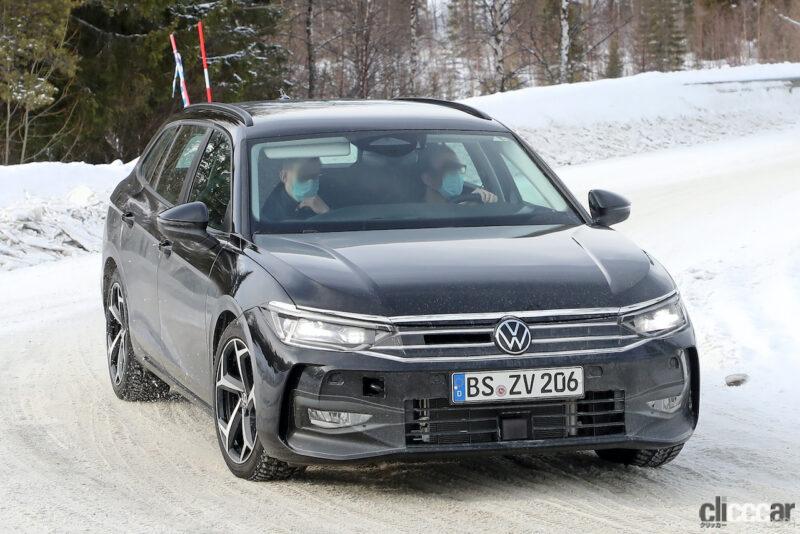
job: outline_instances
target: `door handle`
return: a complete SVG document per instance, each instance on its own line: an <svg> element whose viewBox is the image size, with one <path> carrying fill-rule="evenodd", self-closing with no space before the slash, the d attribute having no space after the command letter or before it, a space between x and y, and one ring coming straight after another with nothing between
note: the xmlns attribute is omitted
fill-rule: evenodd
<svg viewBox="0 0 800 534"><path fill-rule="evenodd" d="M130 227L132 227L134 223L134 216L132 212L128 211L124 212L121 216L122 221Z"/></svg>
<svg viewBox="0 0 800 534"><path fill-rule="evenodd" d="M159 250L167 256L171 255L172 249L172 242L168 240L162 240L158 245Z"/></svg>

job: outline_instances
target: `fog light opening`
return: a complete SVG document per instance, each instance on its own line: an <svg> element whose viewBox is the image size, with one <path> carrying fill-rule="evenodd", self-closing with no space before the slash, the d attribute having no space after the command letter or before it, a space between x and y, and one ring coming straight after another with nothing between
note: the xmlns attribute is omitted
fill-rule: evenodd
<svg viewBox="0 0 800 534"><path fill-rule="evenodd" d="M322 428L343 428L363 424L370 420L372 416L367 414L335 411L327 411L308 408L308 414L309 420L312 425Z"/></svg>
<svg viewBox="0 0 800 534"><path fill-rule="evenodd" d="M651 409L667 413L673 413L681 407L684 395L683 393L676 396L646 402Z"/></svg>
<svg viewBox="0 0 800 534"><path fill-rule="evenodd" d="M376 397L385 398L385 386L383 378L367 377L363 377L363 395L367 397Z"/></svg>

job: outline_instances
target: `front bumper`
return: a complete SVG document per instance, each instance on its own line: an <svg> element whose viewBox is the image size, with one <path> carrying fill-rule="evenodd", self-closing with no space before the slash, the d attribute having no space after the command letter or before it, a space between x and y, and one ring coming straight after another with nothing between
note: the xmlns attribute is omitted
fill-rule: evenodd
<svg viewBox="0 0 800 534"><path fill-rule="evenodd" d="M291 463L304 464L375 461L390 458L408 459L481 453L502 454L540 450L588 450L604 448L659 448L683 443L690 438L697 421L699 406L699 368L693 333L690 326L669 337L655 340L618 354L594 354L554 357L521 357L476 361L465 357L463 363L389 361L360 354L338 353L288 347L270 336L253 340L262 357L257 358L261 380L256 380L257 408L259 436L269 455ZM450 372L465 371L547 368L583 366L586 396L575 401L555 399L472 405L468 408L450 405ZM308 408L371 415L365 424L343 428L320 428L309 423ZM524 420L527 429L520 435L518 426L513 439L504 437L504 419ZM678 397L677 405L666 412L657 401ZM261 327L250 332L270 332Z"/></svg>

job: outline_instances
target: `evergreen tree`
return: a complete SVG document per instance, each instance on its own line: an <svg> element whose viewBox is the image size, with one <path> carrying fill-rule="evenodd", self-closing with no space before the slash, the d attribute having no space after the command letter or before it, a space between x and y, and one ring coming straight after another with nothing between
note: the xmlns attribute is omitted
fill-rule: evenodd
<svg viewBox="0 0 800 534"><path fill-rule="evenodd" d="M606 66L605 75L606 78L618 78L622 76L623 72L623 66L620 52L619 39L616 35L611 38L609 45L608 58Z"/></svg>
<svg viewBox="0 0 800 534"><path fill-rule="evenodd" d="M636 51L637 59L637 65L640 71L651 70L667 71L678 70L683 67L686 53L686 35L683 27L682 14L683 9L682 0L640 0L639 6Z"/></svg>
<svg viewBox="0 0 800 534"><path fill-rule="evenodd" d="M0 103L2 107L2 160L4 164L25 162L47 151L68 126L69 109L63 106L65 97L63 89L75 73L76 58L65 46L68 16L73 4L72 0L34 0L27 3L25 9L8 0L1 0L0 5Z"/></svg>
<svg viewBox="0 0 800 534"><path fill-rule="evenodd" d="M285 59L282 49L271 42L279 12L270 3L263 1L218 0L197 4L187 1L149 0L145 2L125 2L117 0L102 0L85 4L73 10L72 23L74 34L72 44L81 57L78 84L80 90L78 107L83 129L80 146L76 147L76 156L89 161L100 162L116 159L128 160L137 157L161 122L169 115L182 107L179 94L171 95L174 61L168 36L173 31L183 60L191 103L206 101L196 23L203 19L214 99L218 101L264 100L278 97L284 85L283 74Z"/></svg>
<svg viewBox="0 0 800 534"><path fill-rule="evenodd" d="M567 58L567 81L571 83L582 81L586 79L586 74L588 69L586 63L586 49L587 49L585 36L581 29L585 26L584 13L584 6L579 2L570 2L568 5L568 12L567 25L570 36Z"/></svg>
<svg viewBox="0 0 800 534"><path fill-rule="evenodd" d="M170 86L174 65L168 38L172 26L167 2L132 3L104 1L84 4L73 11L71 20L73 37L71 44L81 57L78 79L78 110L82 128L82 141L76 149L76 157L93 162L105 162L115 159L129 160L137 157L162 120L180 107L177 100L170 98ZM178 46L185 45L178 36Z"/></svg>
<svg viewBox="0 0 800 534"><path fill-rule="evenodd" d="M186 59L185 66L201 76L196 81L197 88L202 89L203 84L196 30L197 21L203 20L209 62L216 99L222 101L264 100L277 98L286 87L284 76L286 57L284 49L273 41L277 23L282 13L269 0L220 0L198 4L185 0L175 7L180 32L175 35L184 36L185 50L182 54Z"/></svg>
<svg viewBox="0 0 800 534"><path fill-rule="evenodd" d="M669 71L682 69L685 61L685 57L687 50L686 43L687 41L682 18L684 7L681 0L670 0L659 3L662 11L661 18L663 25L663 29L664 51L662 63L663 69Z"/></svg>
<svg viewBox="0 0 800 534"><path fill-rule="evenodd" d="M532 10L530 36L536 61L536 72L540 84L552 84L559 83L561 78L560 52L561 36L561 0L545 0L532 4Z"/></svg>

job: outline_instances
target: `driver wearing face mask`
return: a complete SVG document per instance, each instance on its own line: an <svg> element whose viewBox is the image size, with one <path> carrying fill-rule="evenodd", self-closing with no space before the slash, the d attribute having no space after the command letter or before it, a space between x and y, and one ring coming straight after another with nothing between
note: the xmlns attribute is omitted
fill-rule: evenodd
<svg viewBox="0 0 800 534"><path fill-rule="evenodd" d="M445 145L430 145L422 155L422 170L420 178L425 186L423 201L430 203L442 203L451 202L465 195L475 195L475 201L482 203L492 203L497 202L497 196L489 191L471 184L465 183L465 175L466 167L459 160L454 151Z"/></svg>
<svg viewBox="0 0 800 534"><path fill-rule="evenodd" d="M280 173L280 182L266 200L263 208L264 212L269 219L278 221L289 220L305 219L314 215L328 212L330 207L318 196L319 184L319 177L321 166L318 158L297 158L284 160Z"/></svg>

